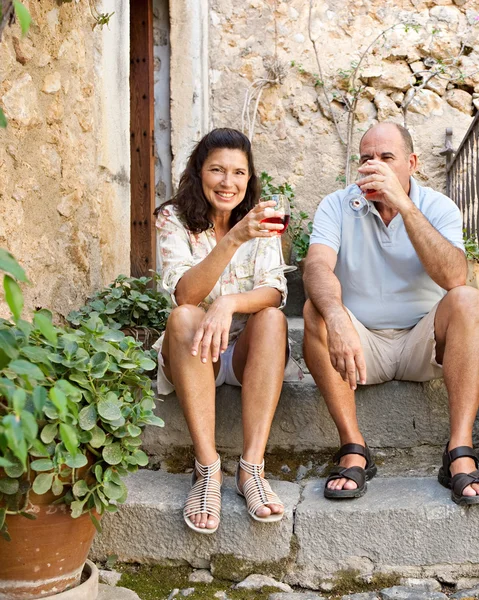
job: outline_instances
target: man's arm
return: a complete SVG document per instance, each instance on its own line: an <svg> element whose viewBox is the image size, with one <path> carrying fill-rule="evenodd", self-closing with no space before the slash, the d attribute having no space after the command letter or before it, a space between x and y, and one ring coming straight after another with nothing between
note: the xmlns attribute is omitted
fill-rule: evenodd
<svg viewBox="0 0 479 600"><path fill-rule="evenodd" d="M312 244L308 252L304 280L309 297L316 310L324 319L328 335L328 346L332 365L340 374L345 382L349 383L352 390L356 389L356 369L359 373L359 377L362 384L366 383L366 366L359 337L342 302L340 282L334 273L337 257L336 251L324 244Z"/></svg>
<svg viewBox="0 0 479 600"><path fill-rule="evenodd" d="M436 230L415 205L411 202L411 206L406 210L400 211L410 240L414 247L426 271L433 281L447 291L457 286L466 285L467 264L464 252L453 245Z"/></svg>

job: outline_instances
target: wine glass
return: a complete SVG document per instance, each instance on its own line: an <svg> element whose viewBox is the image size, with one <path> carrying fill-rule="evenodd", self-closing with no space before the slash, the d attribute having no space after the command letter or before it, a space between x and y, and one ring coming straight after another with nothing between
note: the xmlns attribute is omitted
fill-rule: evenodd
<svg viewBox="0 0 479 600"><path fill-rule="evenodd" d="M275 201L275 207L268 207L273 209L274 213L270 216L263 219L260 223L266 223L283 224L284 226L283 230L279 232L282 236L285 233L290 221L291 213L290 204L286 195L282 194L273 194L261 197L261 201ZM298 267L293 265L287 265L284 260L280 238L280 236L277 236L277 241L279 246L280 260L281 261L280 266L271 270L272 272L281 270L284 273L296 271Z"/></svg>
<svg viewBox="0 0 479 600"><path fill-rule="evenodd" d="M370 213L371 206L369 202L361 192L360 188L358 188L358 191L354 191L350 193L344 198L342 206L344 212L349 215L357 219L366 217Z"/></svg>

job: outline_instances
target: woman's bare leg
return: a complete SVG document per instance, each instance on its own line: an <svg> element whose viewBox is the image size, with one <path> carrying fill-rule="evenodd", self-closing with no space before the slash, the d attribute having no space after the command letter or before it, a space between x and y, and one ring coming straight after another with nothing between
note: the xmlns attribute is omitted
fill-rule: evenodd
<svg viewBox="0 0 479 600"><path fill-rule="evenodd" d="M199 356L192 356L191 349L193 338L205 314L203 310L193 305L183 305L174 309L169 317L162 349L162 353L165 363L164 374L175 385L176 393L181 405L193 443L196 458L202 465L209 465L216 461L217 455L215 444L215 379L221 362L212 363L210 356L207 363L202 363ZM199 513L190 517L191 521L198 527L215 528L217 524L217 519L204 513ZM221 475L219 471L214 477L221 481Z"/></svg>
<svg viewBox="0 0 479 600"><path fill-rule="evenodd" d="M243 445L243 458L247 461L258 465L262 462L272 422L281 392L286 357L287 329L286 318L280 310L275 308L266 308L250 317L235 346L233 358L233 368L236 376L242 385ZM271 504L260 508L256 514L260 517L266 517L273 513L283 513L283 506ZM252 476L240 469L240 488Z"/></svg>

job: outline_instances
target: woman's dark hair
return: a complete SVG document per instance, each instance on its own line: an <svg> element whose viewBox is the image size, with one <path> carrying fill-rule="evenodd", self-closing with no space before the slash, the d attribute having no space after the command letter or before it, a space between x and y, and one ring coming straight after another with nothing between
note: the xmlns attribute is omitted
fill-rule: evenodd
<svg viewBox="0 0 479 600"><path fill-rule="evenodd" d="M204 194L202 185L201 172L204 163L211 152L217 149L229 149L242 151L247 156L249 179L244 199L240 204L233 209L230 222L232 227L243 218L257 203L260 193L260 184L255 172L251 144L248 138L242 133L237 130L229 128L219 128L213 130L204 136L197 144L190 156L185 169L180 179L178 190L175 196L158 207L154 212L155 216L168 204L174 205L178 211L180 217L190 231L197 233L207 230L210 226L208 215L210 205Z"/></svg>

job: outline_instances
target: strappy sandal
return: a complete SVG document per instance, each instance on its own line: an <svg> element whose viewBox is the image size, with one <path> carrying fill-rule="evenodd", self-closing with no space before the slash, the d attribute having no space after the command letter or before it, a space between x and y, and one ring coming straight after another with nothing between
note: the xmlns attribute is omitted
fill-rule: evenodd
<svg viewBox="0 0 479 600"><path fill-rule="evenodd" d="M221 469L221 461L218 455L218 459L210 465L201 465L195 458L195 467L192 476L192 487L187 497L183 512L183 516L187 525L196 532L204 534L212 534L216 532L219 526L221 505L221 483L212 477ZM216 518L219 524L214 528L201 528L196 526L189 518L198 513L206 513ZM203 478L198 480L197 472Z"/></svg>
<svg viewBox="0 0 479 600"><path fill-rule="evenodd" d="M236 475L236 489L238 494L245 498L249 515L256 521L268 523L280 521L283 517L283 513L273 513L266 517L260 517L255 512L261 507L270 504L275 504L284 507L284 505L276 494L272 490L268 481L261 476L264 470L264 460L259 464L248 463L241 456ZM239 471L241 469L253 476L246 481L243 487L243 492L239 488Z"/></svg>
<svg viewBox="0 0 479 600"><path fill-rule="evenodd" d="M324 493L325 498L332 499L338 499L357 498L363 496L367 490L367 481L371 480L377 473L377 468L371 457L369 449L367 445L363 446L359 444L344 444L335 455L333 460L338 464L332 468L325 484ZM357 454L366 458L366 467L364 468L357 466L347 468L339 465L339 462L342 457L349 454ZM357 488L353 490L344 490L346 489L337 490L329 489L327 484L331 481L346 478L357 483Z"/></svg>
<svg viewBox="0 0 479 600"><path fill-rule="evenodd" d="M448 442L443 454L443 465L440 469L438 475L438 480L443 486L452 490L451 497L454 502L459 505L466 505L479 504L479 495L471 496L464 496L463 492L466 487L474 483L479 484L479 460L473 448L466 446L461 446L457 447L452 450L448 451ZM470 473L459 473L452 476L450 469L450 464L457 459L464 457L472 458L475 463L476 469Z"/></svg>

